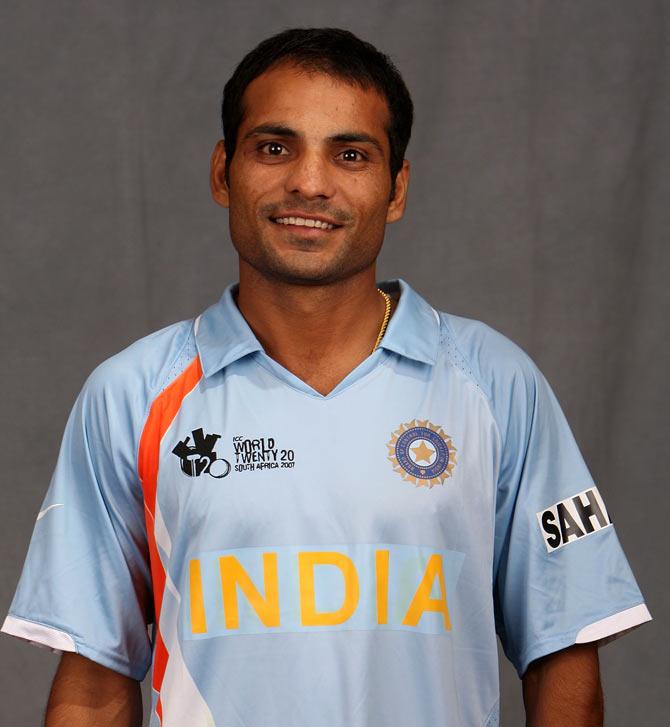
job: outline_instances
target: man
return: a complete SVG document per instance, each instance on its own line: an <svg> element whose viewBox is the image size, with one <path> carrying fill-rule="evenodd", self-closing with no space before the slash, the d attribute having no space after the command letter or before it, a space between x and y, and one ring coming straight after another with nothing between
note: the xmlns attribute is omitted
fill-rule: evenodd
<svg viewBox="0 0 670 727"><path fill-rule="evenodd" d="M211 186L214 199L229 210L231 238L239 255L239 282L201 316L154 333L101 365L87 381L68 423L56 471L37 522L24 572L3 631L64 651L49 700L47 725L137 725L141 718L138 680L152 667L152 725L463 725L498 725L497 633L522 678L529 725L602 725L597 644L650 618L605 510L547 382L521 350L483 324L437 312L403 281L376 285L375 264L387 225L404 214L410 168L404 156L411 129L412 102L401 78L385 56L344 30L288 30L264 42L244 59L224 89L224 138L212 153Z"/></svg>

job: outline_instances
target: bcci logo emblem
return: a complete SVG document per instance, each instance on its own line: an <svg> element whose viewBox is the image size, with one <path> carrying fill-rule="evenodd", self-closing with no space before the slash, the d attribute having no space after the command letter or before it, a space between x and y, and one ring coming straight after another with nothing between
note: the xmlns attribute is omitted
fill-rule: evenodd
<svg viewBox="0 0 670 727"><path fill-rule="evenodd" d="M450 438L441 428L426 421L412 420L410 423L403 424L393 434L387 446L389 451L388 458L392 463L394 469L403 479L411 482L417 486L431 488L437 484L442 484L450 475L456 463L456 450Z"/></svg>
<svg viewBox="0 0 670 727"><path fill-rule="evenodd" d="M217 441L222 436L217 434L204 434L202 427L192 431L191 435L181 441L173 448L172 452L179 457L182 472L191 477L197 477L205 473L215 478L223 478L229 474L231 466L227 460L218 458L214 448ZM193 444L189 442L193 437Z"/></svg>

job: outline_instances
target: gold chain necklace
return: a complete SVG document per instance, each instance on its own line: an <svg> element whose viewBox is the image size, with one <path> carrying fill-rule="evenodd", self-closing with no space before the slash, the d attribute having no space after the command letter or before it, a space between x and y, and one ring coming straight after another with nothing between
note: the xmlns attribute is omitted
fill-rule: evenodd
<svg viewBox="0 0 670 727"><path fill-rule="evenodd" d="M377 349L385 333L389 321L391 310L391 299L389 295L377 287L377 292L382 295L385 301L385 315L378 335L375 344L372 349L372 354Z"/></svg>

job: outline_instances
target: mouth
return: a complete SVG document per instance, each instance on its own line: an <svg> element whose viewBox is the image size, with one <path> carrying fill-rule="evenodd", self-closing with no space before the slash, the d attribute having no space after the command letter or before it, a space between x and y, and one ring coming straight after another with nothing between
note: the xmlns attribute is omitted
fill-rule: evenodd
<svg viewBox="0 0 670 727"><path fill-rule="evenodd" d="M337 229L342 226L330 220L315 216L293 215L285 215L269 218L273 223L289 227L293 229L298 228L302 228L302 230L310 230L329 231Z"/></svg>

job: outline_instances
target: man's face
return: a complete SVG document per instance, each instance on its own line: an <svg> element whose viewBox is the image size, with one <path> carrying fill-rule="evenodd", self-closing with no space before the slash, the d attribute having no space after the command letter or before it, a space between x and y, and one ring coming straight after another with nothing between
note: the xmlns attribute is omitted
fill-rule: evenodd
<svg viewBox="0 0 670 727"><path fill-rule="evenodd" d="M373 265L383 241L386 223L399 219L404 211L408 173L407 162L397 177L395 197L390 201L389 144L386 130L389 112L385 101L376 90L365 90L321 73L308 73L291 65L281 65L262 74L248 86L243 97L244 113L226 185L224 172L225 156L222 141L217 144L212 160L212 190L215 200L230 209L229 220L232 240L243 265L247 264L263 275L286 282L304 284L327 283L345 279Z"/></svg>

